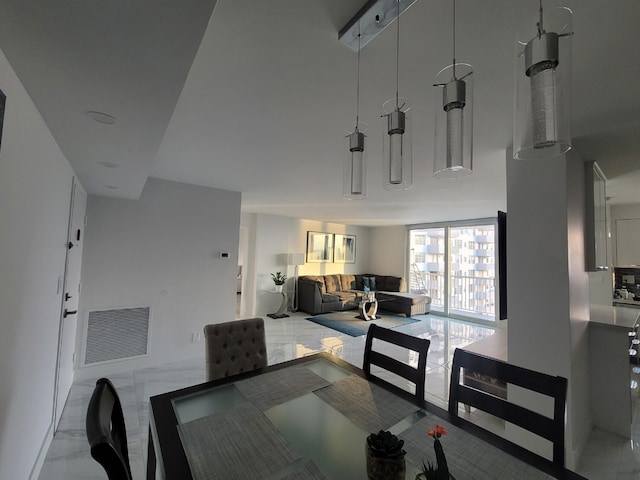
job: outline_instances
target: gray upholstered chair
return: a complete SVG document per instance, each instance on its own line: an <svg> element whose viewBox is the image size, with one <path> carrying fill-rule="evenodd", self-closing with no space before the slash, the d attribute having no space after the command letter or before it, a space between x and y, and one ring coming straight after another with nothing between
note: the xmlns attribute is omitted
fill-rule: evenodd
<svg viewBox="0 0 640 480"><path fill-rule="evenodd" d="M209 324L204 327L206 358L206 380L209 381L238 374L267 366L267 356L264 323L263 318L258 317L215 324Z"/></svg>

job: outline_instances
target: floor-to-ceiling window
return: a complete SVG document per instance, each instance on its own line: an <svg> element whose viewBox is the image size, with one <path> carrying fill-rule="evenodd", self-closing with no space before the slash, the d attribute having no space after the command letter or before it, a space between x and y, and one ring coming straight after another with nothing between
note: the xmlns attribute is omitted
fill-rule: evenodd
<svg viewBox="0 0 640 480"><path fill-rule="evenodd" d="M451 222L444 224L409 226L409 284L411 292L429 295L432 299L431 310L443 315L492 322L496 320L496 219L483 219L480 220Z"/></svg>

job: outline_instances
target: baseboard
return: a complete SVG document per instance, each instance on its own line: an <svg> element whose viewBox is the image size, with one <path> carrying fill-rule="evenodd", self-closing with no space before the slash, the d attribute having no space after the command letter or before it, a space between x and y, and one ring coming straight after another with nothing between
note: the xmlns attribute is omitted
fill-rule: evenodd
<svg viewBox="0 0 640 480"><path fill-rule="evenodd" d="M47 453L51 445L53 439L54 431L53 419L48 428L37 456L36 460L29 476L29 480L38 480L41 472L42 467L46 458Z"/></svg>

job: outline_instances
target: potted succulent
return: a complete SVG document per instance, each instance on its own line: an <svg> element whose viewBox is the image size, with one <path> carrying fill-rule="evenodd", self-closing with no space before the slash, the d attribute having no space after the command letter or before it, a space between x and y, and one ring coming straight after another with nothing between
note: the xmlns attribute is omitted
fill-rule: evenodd
<svg viewBox="0 0 640 480"><path fill-rule="evenodd" d="M277 273L271 273L271 276L273 281L275 285L275 290L279 292L283 291L282 290L287 277L285 275L280 272L275 272Z"/></svg>
<svg viewBox="0 0 640 480"><path fill-rule="evenodd" d="M406 451L403 449L404 441L399 439L388 431L381 430L377 433L372 433L367 437L366 448L366 453L367 475L370 480L404 480L406 471L405 458Z"/></svg>

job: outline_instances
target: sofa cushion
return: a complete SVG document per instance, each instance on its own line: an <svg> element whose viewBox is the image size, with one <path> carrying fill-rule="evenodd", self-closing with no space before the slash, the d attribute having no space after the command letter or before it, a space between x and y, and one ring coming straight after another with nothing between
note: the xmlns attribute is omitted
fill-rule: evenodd
<svg viewBox="0 0 640 480"><path fill-rule="evenodd" d="M327 292L325 282L325 277L321 275L319 276L308 275L303 277L305 280L314 281L321 283L321 293L323 294Z"/></svg>
<svg viewBox="0 0 640 480"><path fill-rule="evenodd" d="M363 276L363 287L368 288L374 291L378 288L380 288L381 287L377 287L376 277L374 276Z"/></svg>
<svg viewBox="0 0 640 480"><path fill-rule="evenodd" d="M325 280L326 292L329 293L337 292L342 290L341 285L340 279L340 275L325 275Z"/></svg>
<svg viewBox="0 0 640 480"><path fill-rule="evenodd" d="M322 302L325 303L333 303L340 302L340 296L333 294L323 294L322 297Z"/></svg>
<svg viewBox="0 0 640 480"><path fill-rule="evenodd" d="M399 292L401 289L402 277L386 276L385 281L384 290L389 291L395 292ZM379 289L381 289L380 286Z"/></svg>
<svg viewBox="0 0 640 480"><path fill-rule="evenodd" d="M346 290L356 290L356 276L354 275L346 274L342 274L340 275L341 285L341 290L345 291Z"/></svg>
<svg viewBox="0 0 640 480"><path fill-rule="evenodd" d="M414 305L424 303L430 303L431 300L429 296L424 295L408 293L393 292L387 291L386 293L382 293L378 294L378 297L390 298L399 305Z"/></svg>
<svg viewBox="0 0 640 480"><path fill-rule="evenodd" d="M355 301L356 297L356 293L351 291L341 291L339 292L335 292L335 295L339 297L341 302L346 303L346 302Z"/></svg>

